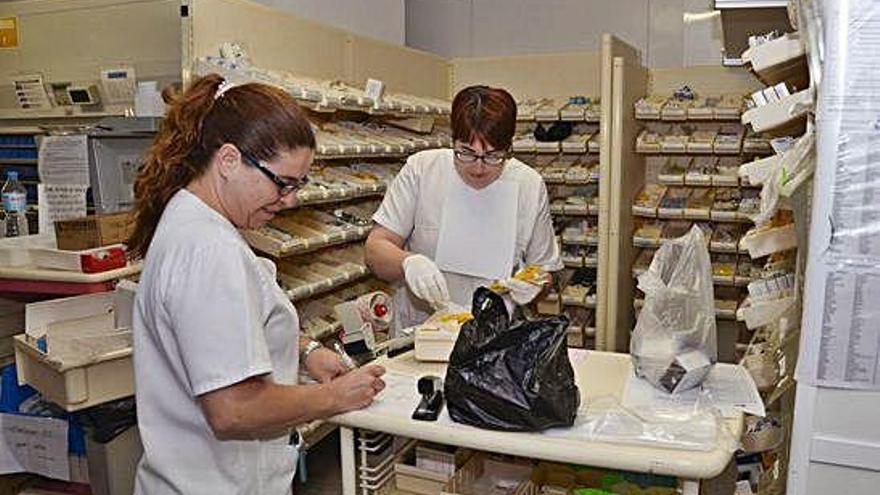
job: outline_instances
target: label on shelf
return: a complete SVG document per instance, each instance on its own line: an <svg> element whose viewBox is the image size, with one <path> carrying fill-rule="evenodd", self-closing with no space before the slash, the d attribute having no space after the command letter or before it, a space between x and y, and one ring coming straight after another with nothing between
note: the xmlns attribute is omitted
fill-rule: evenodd
<svg viewBox="0 0 880 495"><path fill-rule="evenodd" d="M634 205L632 208L632 213L637 216L653 217L657 217L657 209L652 207L646 207Z"/></svg>
<svg viewBox="0 0 880 495"><path fill-rule="evenodd" d="M679 219L684 217L685 210L681 208L658 208L656 216L659 218L670 219Z"/></svg>

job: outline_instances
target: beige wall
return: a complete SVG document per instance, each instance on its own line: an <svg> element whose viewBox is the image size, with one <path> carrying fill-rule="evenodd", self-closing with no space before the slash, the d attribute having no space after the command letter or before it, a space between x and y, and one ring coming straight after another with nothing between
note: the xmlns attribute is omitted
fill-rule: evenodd
<svg viewBox="0 0 880 495"><path fill-rule="evenodd" d="M0 3L0 16L18 15L20 44L18 48L0 50L0 112L17 107L10 78L17 74L40 72L46 82L96 82L100 78L100 69L123 65L134 67L138 80L158 80L166 82L180 79L180 41L179 0L24 0Z"/></svg>
<svg viewBox="0 0 880 495"><path fill-rule="evenodd" d="M645 58L644 62L652 67L677 67L695 65L714 65L719 63L722 44L720 17L712 11L712 0L406 0L406 29L407 45L451 57L488 56L580 50L599 51L602 33L611 33L639 49Z"/></svg>
<svg viewBox="0 0 880 495"><path fill-rule="evenodd" d="M75 80L98 79L100 68L115 64L133 64L139 79L180 74L180 23L178 15L178 0L130 0L126 2L94 0L24 0L0 3L0 16L18 15L20 27L20 48L0 50L0 74L9 75L19 72L40 71L49 80L71 79Z"/></svg>
<svg viewBox="0 0 880 495"><path fill-rule="evenodd" d="M440 56L416 50L405 46L354 34L347 30L314 21L291 11L280 11L262 2L247 0L190 0L192 12L184 38L189 41L192 59L216 54L222 42L233 40L240 42L249 52L255 66L306 76L327 79L340 79L361 87L369 77L384 80L388 91L439 97L446 97L448 90L448 61Z"/></svg>
<svg viewBox="0 0 880 495"><path fill-rule="evenodd" d="M405 42L404 0L255 0L258 2L277 9L292 12L305 18L338 27L359 35L401 45Z"/></svg>

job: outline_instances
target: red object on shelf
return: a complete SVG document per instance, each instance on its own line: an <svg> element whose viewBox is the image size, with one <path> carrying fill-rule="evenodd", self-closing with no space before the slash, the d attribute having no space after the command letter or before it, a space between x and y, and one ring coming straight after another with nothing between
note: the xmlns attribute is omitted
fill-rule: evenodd
<svg viewBox="0 0 880 495"><path fill-rule="evenodd" d="M115 290L116 280L101 282L82 283L74 282L41 281L18 279L0 279L0 292L9 292L60 295L75 295L97 293Z"/></svg>
<svg viewBox="0 0 880 495"><path fill-rule="evenodd" d="M374 308L374 312L375 316L379 317L383 317L387 314L388 310L387 306L383 304L377 304Z"/></svg>
<svg viewBox="0 0 880 495"><path fill-rule="evenodd" d="M98 273L125 267L127 263L126 254L124 249L120 247L112 247L94 253L82 254L80 258L83 273Z"/></svg>

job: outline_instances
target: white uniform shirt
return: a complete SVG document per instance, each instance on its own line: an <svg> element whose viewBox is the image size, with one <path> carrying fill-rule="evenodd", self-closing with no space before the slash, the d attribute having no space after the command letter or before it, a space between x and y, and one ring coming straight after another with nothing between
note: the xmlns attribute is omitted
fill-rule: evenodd
<svg viewBox="0 0 880 495"><path fill-rule="evenodd" d="M412 155L393 182L373 220L405 239L404 249L435 259L443 210L450 179L456 174L452 149L422 151ZM541 177L534 169L515 159L509 159L498 181L514 181L518 183L518 196L516 226L516 241L513 264L514 272L528 264L540 264L553 271L563 268L551 221L547 190ZM414 297L403 282L395 298L397 315L395 326L399 329L422 323L429 316L430 308L422 301ZM490 284L492 280L448 272L444 272L452 301L470 309L473 292L480 286ZM493 253L474 253L490 257ZM475 212L489 215L493 212Z"/></svg>
<svg viewBox="0 0 880 495"><path fill-rule="evenodd" d="M230 222L191 193L183 189L168 202L146 257L134 308L134 360L138 424L145 451L137 471L135 494L152 495L179 494L194 495L241 494L280 495L290 493L297 457L295 448L289 445L287 436L270 440L220 441L215 437L197 400L200 395L267 373L276 383L297 384L299 323L296 312L275 281L274 264L256 257Z"/></svg>

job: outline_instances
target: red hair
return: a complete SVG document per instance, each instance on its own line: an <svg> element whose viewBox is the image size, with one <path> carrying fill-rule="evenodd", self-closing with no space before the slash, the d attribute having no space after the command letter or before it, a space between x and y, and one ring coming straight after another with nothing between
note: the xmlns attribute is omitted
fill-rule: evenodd
<svg viewBox="0 0 880 495"><path fill-rule="evenodd" d="M261 160L270 161L281 153L301 148L316 148L315 138L308 120L293 98L279 88L259 83L251 83L233 87L217 97L217 90L224 81L220 75L210 74L197 80L181 96L167 89L163 95L170 108L138 174L134 185L135 199L135 227L128 244L131 257L143 257L148 249L166 204L180 190L204 173L217 150L225 143L233 144L241 151Z"/></svg>
<svg viewBox="0 0 880 495"><path fill-rule="evenodd" d="M470 86L459 91L452 102L451 123L453 140L471 144L476 139L490 145L496 150L506 150L510 148L515 130L517 110L515 101L511 95L503 89L484 86Z"/></svg>

